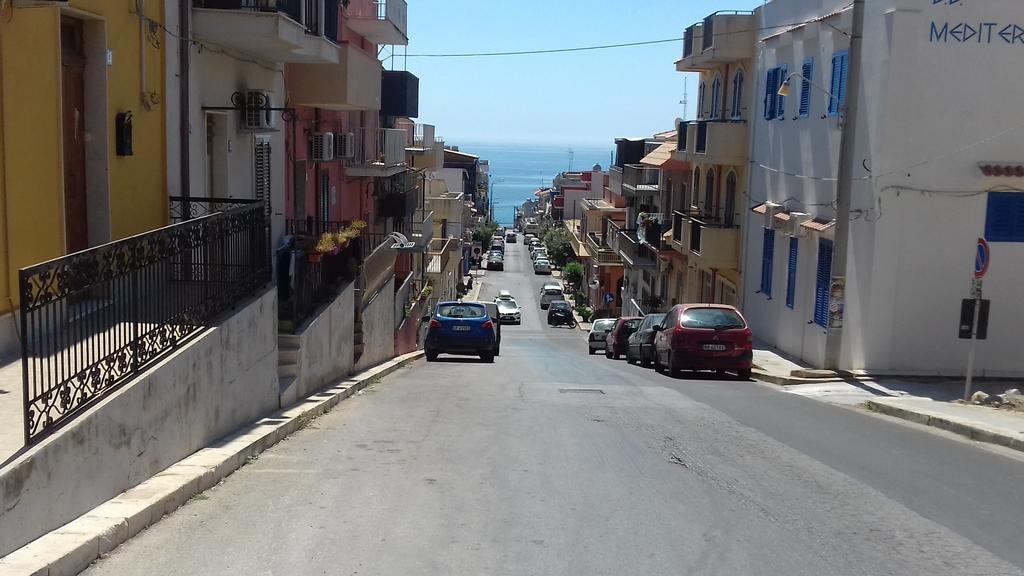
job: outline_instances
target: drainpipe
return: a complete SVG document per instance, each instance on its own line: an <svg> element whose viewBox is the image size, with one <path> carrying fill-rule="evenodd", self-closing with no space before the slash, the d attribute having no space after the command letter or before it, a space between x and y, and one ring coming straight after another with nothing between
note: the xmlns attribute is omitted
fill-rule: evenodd
<svg viewBox="0 0 1024 576"><path fill-rule="evenodd" d="M186 198L181 212L186 219L190 213L190 208L187 200L190 196L190 161L189 156L190 148L189 144L190 132L190 70L191 6L189 0L178 0L179 15L179 94L180 116L179 120L180 140L180 196Z"/></svg>

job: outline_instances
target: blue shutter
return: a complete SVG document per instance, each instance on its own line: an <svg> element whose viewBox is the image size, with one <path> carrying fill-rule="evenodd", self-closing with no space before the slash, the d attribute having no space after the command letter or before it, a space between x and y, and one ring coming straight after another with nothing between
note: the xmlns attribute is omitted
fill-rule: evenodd
<svg viewBox="0 0 1024 576"><path fill-rule="evenodd" d="M703 82L699 85L698 102L697 118L703 118L704 107L705 101L705 83Z"/></svg>
<svg viewBox="0 0 1024 576"><path fill-rule="evenodd" d="M841 66L839 100L840 106L846 105L845 104L847 96L848 72L848 53L843 52L840 61Z"/></svg>
<svg viewBox="0 0 1024 576"><path fill-rule="evenodd" d="M1024 242L1024 193L1016 192L988 192L985 228L985 238L991 242Z"/></svg>
<svg viewBox="0 0 1024 576"><path fill-rule="evenodd" d="M811 85L809 80L813 80L813 58L808 58L803 62L801 75L806 79L802 80L800 96L799 113L799 117L808 117L810 108L810 91Z"/></svg>
<svg viewBox="0 0 1024 576"><path fill-rule="evenodd" d="M815 297L814 322L823 327L828 327L829 313L829 297L833 251L833 242L825 239L819 239Z"/></svg>
<svg viewBox="0 0 1024 576"><path fill-rule="evenodd" d="M777 100L776 117L783 120L785 119L785 97L777 93L778 89L788 76L788 67L784 65L778 68L776 83L776 94Z"/></svg>
<svg viewBox="0 0 1024 576"><path fill-rule="evenodd" d="M770 120L775 118L776 100L776 95L778 87L778 68L773 68L767 71L766 87L764 105L764 119Z"/></svg>
<svg viewBox="0 0 1024 576"><path fill-rule="evenodd" d="M721 81L719 77L716 77L713 81L711 95L711 110L710 117L714 119L719 117L719 113L721 101L720 99L721 93Z"/></svg>
<svg viewBox="0 0 1024 576"><path fill-rule="evenodd" d="M772 295L772 273L774 253L774 244L775 234L773 229L764 229L763 244L762 272L761 279L761 293L770 298Z"/></svg>
<svg viewBox="0 0 1024 576"><path fill-rule="evenodd" d="M795 301L796 278L798 254L798 245L799 239L792 236L789 240L789 252L787 272L786 306L794 309Z"/></svg>
<svg viewBox="0 0 1024 576"><path fill-rule="evenodd" d="M840 83L842 67L840 61L840 57L837 53L832 56L831 69L831 75L830 92L832 96L829 100L828 112L830 116L836 115L838 111L838 102Z"/></svg>
<svg viewBox="0 0 1024 576"><path fill-rule="evenodd" d="M739 118L741 114L742 99L744 79L744 75L742 70L737 70L734 79L733 91L732 108L731 114L733 118Z"/></svg>

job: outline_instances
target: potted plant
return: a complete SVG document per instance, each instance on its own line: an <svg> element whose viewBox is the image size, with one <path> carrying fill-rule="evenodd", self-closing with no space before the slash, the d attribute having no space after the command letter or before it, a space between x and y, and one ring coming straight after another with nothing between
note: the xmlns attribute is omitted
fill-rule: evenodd
<svg viewBox="0 0 1024 576"><path fill-rule="evenodd" d="M315 246L313 252L309 254L309 258L310 262L319 262L324 254L335 254L338 248L333 235L329 233L324 233Z"/></svg>

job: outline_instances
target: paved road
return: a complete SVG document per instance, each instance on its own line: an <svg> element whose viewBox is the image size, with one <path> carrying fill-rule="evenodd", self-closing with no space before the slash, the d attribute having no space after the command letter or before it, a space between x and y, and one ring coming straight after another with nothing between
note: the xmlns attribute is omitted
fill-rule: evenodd
<svg viewBox="0 0 1024 576"><path fill-rule="evenodd" d="M507 257L507 271L486 274L483 297L510 288L525 309L523 326L506 326L501 355L492 366L474 359L421 362L397 372L335 409L93 566L88 575L215 574L278 575L576 574L580 575L741 574L776 575L927 575L1024 574L1024 462L1006 455L854 410L778 391L760 383L671 378L587 353L579 332L543 326L535 297L542 279L527 273L529 258L519 244Z"/></svg>

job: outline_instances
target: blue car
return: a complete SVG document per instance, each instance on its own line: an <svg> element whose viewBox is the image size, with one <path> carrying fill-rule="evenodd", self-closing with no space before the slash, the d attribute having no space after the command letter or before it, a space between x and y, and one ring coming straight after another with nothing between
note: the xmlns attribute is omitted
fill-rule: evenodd
<svg viewBox="0 0 1024 576"><path fill-rule="evenodd" d="M494 362L495 336L494 324L484 304L473 302L439 302L433 315L424 316L423 320L429 324L424 346L427 361L435 361L439 354L477 355L485 362Z"/></svg>

